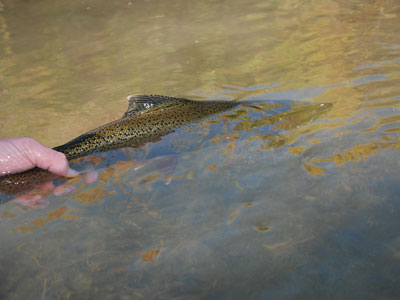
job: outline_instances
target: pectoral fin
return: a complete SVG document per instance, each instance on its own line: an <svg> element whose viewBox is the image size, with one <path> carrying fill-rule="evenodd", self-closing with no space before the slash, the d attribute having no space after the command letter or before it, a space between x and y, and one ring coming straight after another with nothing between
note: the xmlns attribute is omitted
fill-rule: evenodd
<svg viewBox="0 0 400 300"><path fill-rule="evenodd" d="M127 99L129 104L128 109L123 116L123 118L126 117L141 113L149 109L159 107L162 105L170 104L170 103L178 101L188 101L190 100L157 95L131 95L127 97Z"/></svg>

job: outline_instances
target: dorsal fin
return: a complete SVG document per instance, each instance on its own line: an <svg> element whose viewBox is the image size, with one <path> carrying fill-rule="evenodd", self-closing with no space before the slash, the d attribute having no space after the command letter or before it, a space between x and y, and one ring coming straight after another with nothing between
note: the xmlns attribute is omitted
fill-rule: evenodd
<svg viewBox="0 0 400 300"><path fill-rule="evenodd" d="M176 101L190 101L182 98L175 98L166 96L156 95L131 95L127 97L129 105L127 110L123 116L123 118L137 114L145 111L151 108L154 108L161 105Z"/></svg>

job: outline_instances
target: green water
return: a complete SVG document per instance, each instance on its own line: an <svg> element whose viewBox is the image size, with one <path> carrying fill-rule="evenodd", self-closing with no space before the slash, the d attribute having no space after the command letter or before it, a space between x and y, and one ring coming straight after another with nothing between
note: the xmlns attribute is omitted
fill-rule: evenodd
<svg viewBox="0 0 400 300"><path fill-rule="evenodd" d="M89 130L121 117L127 108L126 95L142 93L206 99L260 100L256 107L244 105L179 130L154 143L94 155L71 163L76 169L98 171L99 177L95 183L86 183L83 177L54 183L74 186L76 190L58 197L50 191L35 191L43 198L37 203L18 203L9 196L0 195L0 299L397 299L400 294L400 137L400 4L396 1L305 1L295 0L273 1L180 1L34 1L0 0L0 137L30 136L49 146L57 146Z"/></svg>

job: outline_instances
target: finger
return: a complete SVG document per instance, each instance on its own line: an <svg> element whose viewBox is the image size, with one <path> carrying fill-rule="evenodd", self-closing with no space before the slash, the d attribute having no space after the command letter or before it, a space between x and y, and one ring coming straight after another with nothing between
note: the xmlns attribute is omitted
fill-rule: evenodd
<svg viewBox="0 0 400 300"><path fill-rule="evenodd" d="M40 168L45 169L55 174L68 177L73 177L78 175L80 173L70 168L66 157L63 153L59 152L47 147L32 139L28 139L25 146L26 146L29 157L33 164Z"/></svg>
<svg viewBox="0 0 400 300"><path fill-rule="evenodd" d="M65 184L58 186L55 189L54 187L53 193L55 196L59 196L67 194L77 189L76 188L76 187L70 184Z"/></svg>
<svg viewBox="0 0 400 300"><path fill-rule="evenodd" d="M50 191L54 189L54 185L53 182L49 181L47 182L43 182L39 184L38 184L36 188L41 190Z"/></svg>
<svg viewBox="0 0 400 300"><path fill-rule="evenodd" d="M48 206L49 205L49 201L45 198L44 199L44 195L25 194L25 195L19 197L14 199L13 202L20 204L24 206L31 207L40 208L44 208Z"/></svg>
<svg viewBox="0 0 400 300"><path fill-rule="evenodd" d="M86 183L92 183L96 181L99 175L97 171L91 171L89 172L84 175L84 179Z"/></svg>
<svg viewBox="0 0 400 300"><path fill-rule="evenodd" d="M67 160L64 154L51 149L46 147L41 150L40 155L36 159L36 165L41 168L45 169L55 174L68 177L74 177L80 174L76 171L70 168Z"/></svg>

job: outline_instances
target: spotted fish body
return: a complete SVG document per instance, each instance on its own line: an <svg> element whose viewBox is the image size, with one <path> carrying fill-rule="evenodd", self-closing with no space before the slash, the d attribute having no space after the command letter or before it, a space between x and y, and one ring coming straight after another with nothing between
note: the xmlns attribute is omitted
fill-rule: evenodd
<svg viewBox="0 0 400 300"><path fill-rule="evenodd" d="M54 149L64 153L68 159L72 159L84 156L94 152L99 152L117 148L139 144L169 133L181 126L202 119L207 116L230 109L239 104L238 102L226 101L196 101L179 98L174 98L162 96L128 96L129 106L128 111L124 114L123 118L112 122L90 131L67 143Z"/></svg>
<svg viewBox="0 0 400 300"><path fill-rule="evenodd" d="M145 95L128 96L129 107L127 111L121 119L109 123L88 132L63 145L53 148L56 150L65 154L68 160L85 156L95 152L100 152L123 147L139 145L158 138L172 132L177 128L183 125L200 120L208 116L231 109L241 103L230 101L196 101L180 98L153 95L149 96ZM13 193L31 188L39 182L48 181L55 177L48 171L37 168L32 169L21 173L0 177L0 192Z"/></svg>

